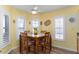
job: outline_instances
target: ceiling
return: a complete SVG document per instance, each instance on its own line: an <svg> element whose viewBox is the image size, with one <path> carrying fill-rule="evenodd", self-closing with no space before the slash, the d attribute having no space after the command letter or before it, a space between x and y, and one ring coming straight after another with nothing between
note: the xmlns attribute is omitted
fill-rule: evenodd
<svg viewBox="0 0 79 59"><path fill-rule="evenodd" d="M38 7L38 11L41 12L47 12L56 10L60 8L62 8L71 7L68 5L11 5L15 8L17 8L24 11L31 12L34 7L37 6Z"/></svg>

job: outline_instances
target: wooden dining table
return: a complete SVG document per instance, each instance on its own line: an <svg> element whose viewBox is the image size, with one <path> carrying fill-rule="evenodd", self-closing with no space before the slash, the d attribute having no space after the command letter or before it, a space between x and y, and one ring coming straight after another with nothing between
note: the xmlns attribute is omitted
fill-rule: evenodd
<svg viewBox="0 0 79 59"><path fill-rule="evenodd" d="M41 53L46 53L50 53L51 49L51 41L50 36L46 36L46 34L44 33L40 33L36 35L31 33L28 33L21 36L20 34L20 52L22 53L26 53L22 51L27 51L25 52L30 53L30 51L31 51L36 54L40 53L41 50ZM49 33L49 35L50 35L50 34ZM23 37L23 38L22 39L22 37ZM35 44L32 44L33 43ZM31 49L33 50L30 50ZM46 51L47 51L48 52L46 52Z"/></svg>
<svg viewBox="0 0 79 59"><path fill-rule="evenodd" d="M44 33L40 33L36 35L31 33L27 33L27 36L30 37L36 37L34 38L38 37L42 37L46 35Z"/></svg>

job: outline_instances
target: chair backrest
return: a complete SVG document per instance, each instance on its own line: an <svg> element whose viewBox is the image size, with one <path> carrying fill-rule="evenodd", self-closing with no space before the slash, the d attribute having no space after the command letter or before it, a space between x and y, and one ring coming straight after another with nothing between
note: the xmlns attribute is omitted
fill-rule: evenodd
<svg viewBox="0 0 79 59"><path fill-rule="evenodd" d="M50 35L50 32L46 32L45 35L47 37L51 36Z"/></svg>
<svg viewBox="0 0 79 59"><path fill-rule="evenodd" d="M41 33L46 33L46 31L41 31Z"/></svg>
<svg viewBox="0 0 79 59"><path fill-rule="evenodd" d="M28 47L27 49L28 45L27 39L28 41L27 37L27 33L23 32L21 32L20 35L20 51L24 52L22 51L28 52Z"/></svg>
<svg viewBox="0 0 79 59"><path fill-rule="evenodd" d="M30 33L30 31L23 31L26 33Z"/></svg>
<svg viewBox="0 0 79 59"><path fill-rule="evenodd" d="M51 35L50 32L46 32L45 35L45 37L46 43L50 43L51 37L50 39Z"/></svg>

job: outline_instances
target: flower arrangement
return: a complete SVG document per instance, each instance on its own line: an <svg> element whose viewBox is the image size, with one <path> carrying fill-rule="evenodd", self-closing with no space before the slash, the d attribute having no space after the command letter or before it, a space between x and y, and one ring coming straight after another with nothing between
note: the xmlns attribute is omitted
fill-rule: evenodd
<svg viewBox="0 0 79 59"><path fill-rule="evenodd" d="M34 34L37 35L37 28L34 28Z"/></svg>

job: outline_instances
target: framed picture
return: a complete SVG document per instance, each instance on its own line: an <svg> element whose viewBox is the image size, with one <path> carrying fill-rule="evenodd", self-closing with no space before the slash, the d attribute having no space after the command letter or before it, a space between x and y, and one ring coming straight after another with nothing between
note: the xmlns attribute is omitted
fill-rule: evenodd
<svg viewBox="0 0 79 59"><path fill-rule="evenodd" d="M42 25L42 21L40 21L40 25Z"/></svg>

